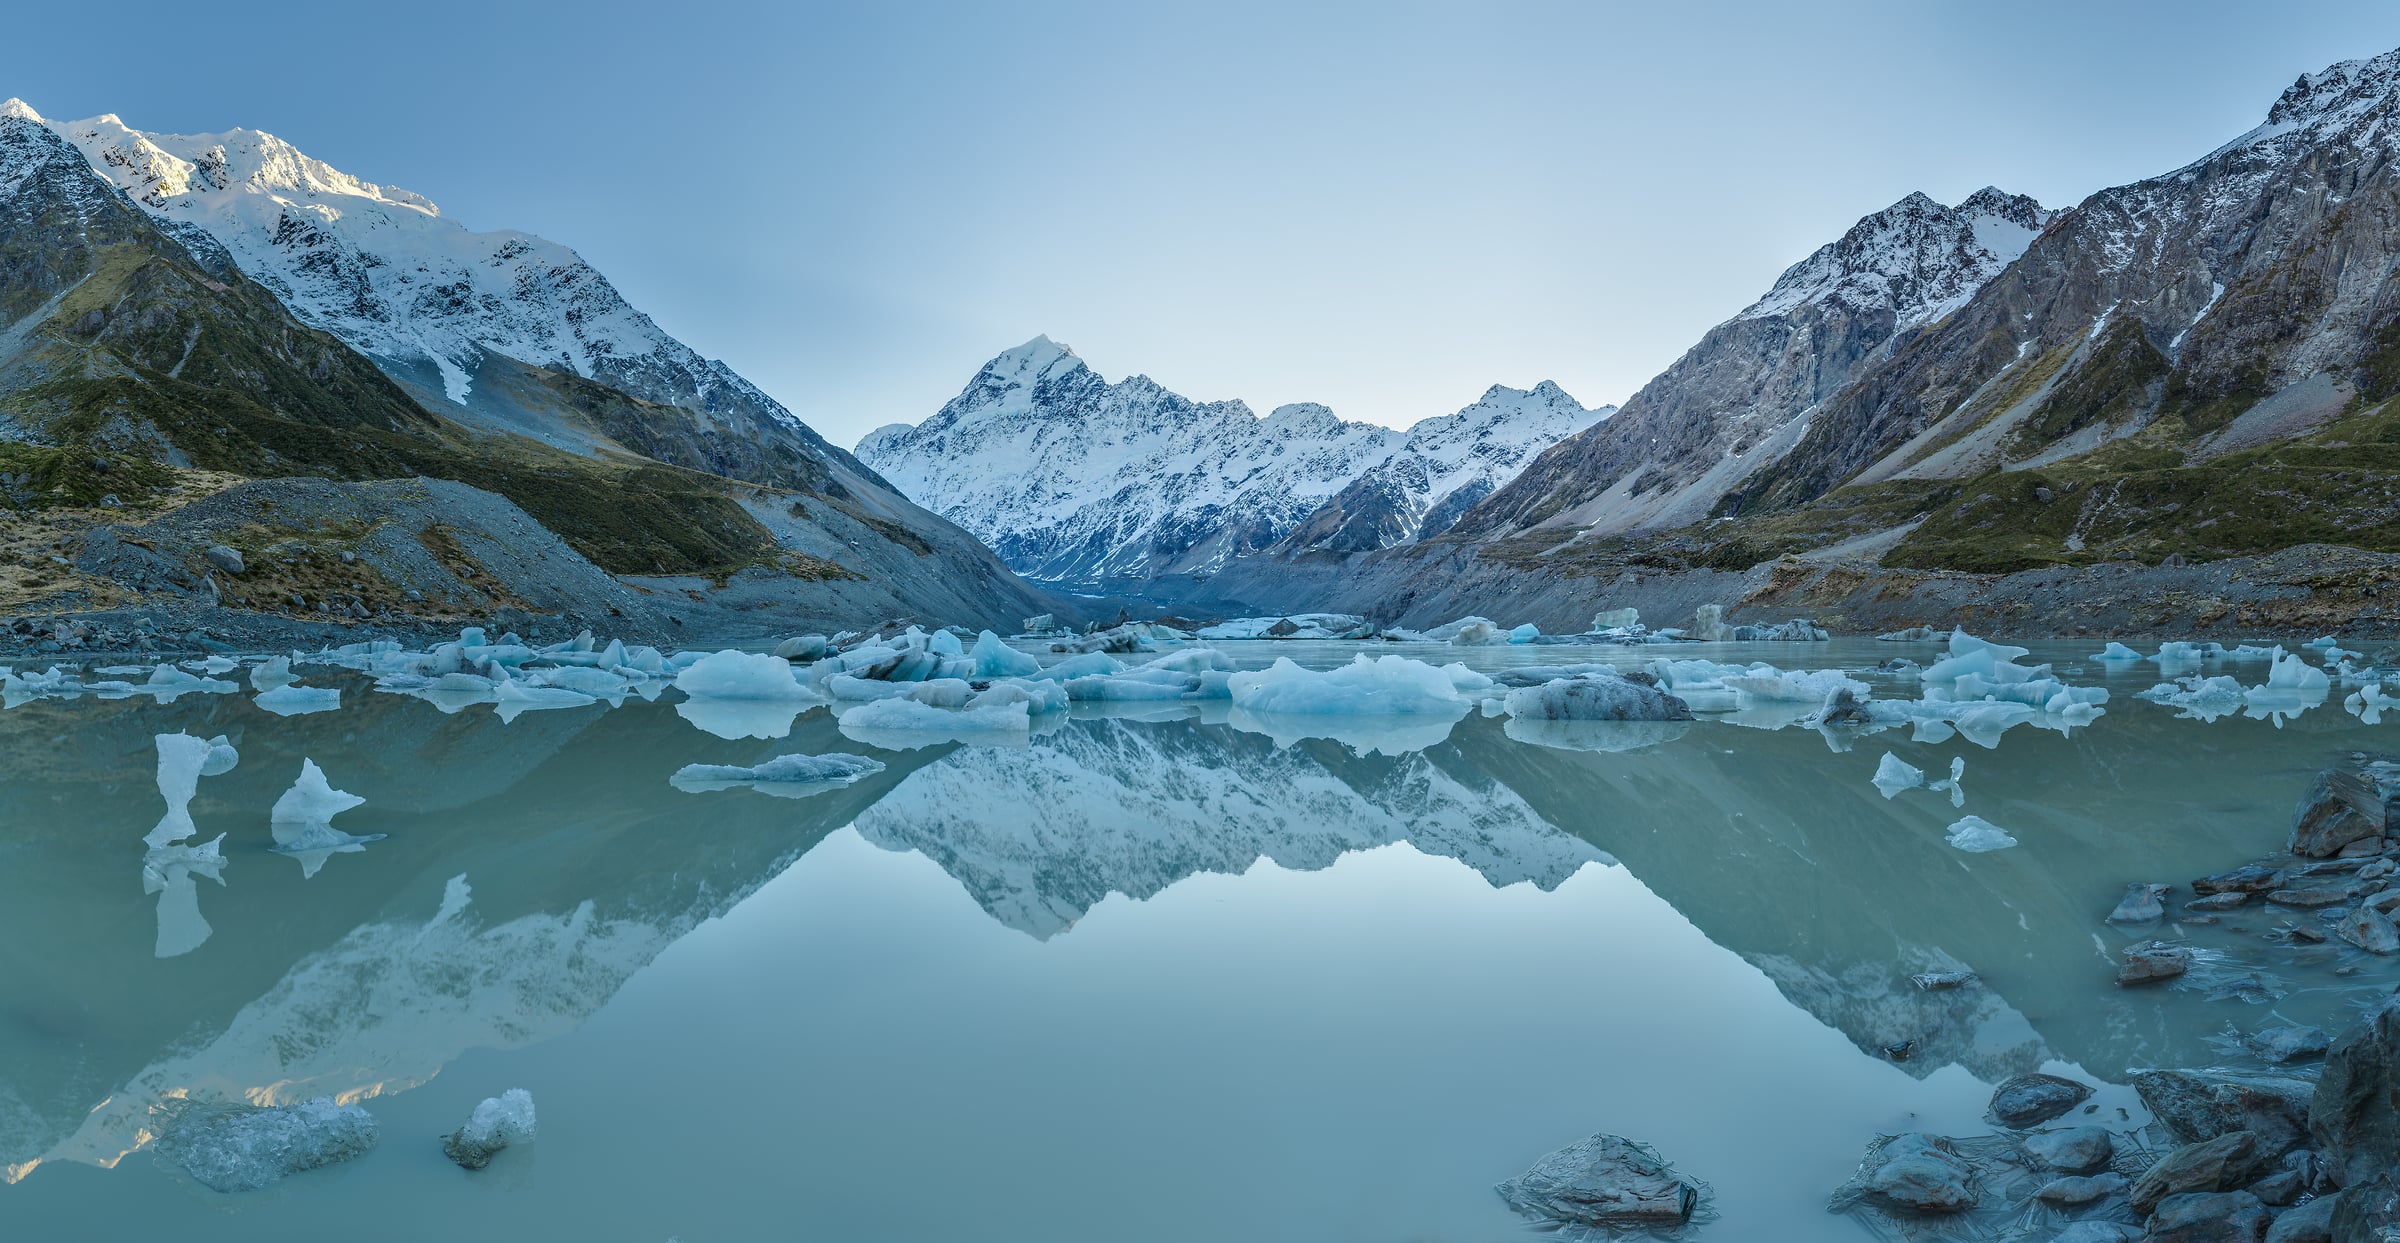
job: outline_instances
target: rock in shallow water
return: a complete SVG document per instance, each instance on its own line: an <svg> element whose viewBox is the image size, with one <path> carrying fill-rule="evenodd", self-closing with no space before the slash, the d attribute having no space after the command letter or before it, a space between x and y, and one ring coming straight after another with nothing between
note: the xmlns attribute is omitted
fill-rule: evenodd
<svg viewBox="0 0 2400 1243"><path fill-rule="evenodd" d="M2386 955L2400 952L2400 928L2396 928L2392 920L2375 909L2362 904L2348 913L2333 925L2334 934L2353 945L2372 953Z"/></svg>
<svg viewBox="0 0 2400 1243"><path fill-rule="evenodd" d="M2247 1042L2252 1051L2263 1060L2275 1063L2283 1063L2321 1057L2329 1047L2331 1037L2319 1027L2294 1025L2262 1029L2250 1036Z"/></svg>
<svg viewBox="0 0 2400 1243"><path fill-rule="evenodd" d="M2024 1074L2005 1081L1995 1090L1990 1103L1990 1114L2004 1126L2014 1129L2025 1129L2061 1116L2086 1100L2093 1092L2089 1086L2055 1076L2043 1074Z"/></svg>
<svg viewBox="0 0 2400 1243"><path fill-rule="evenodd" d="M2171 890L2171 886L2151 883L2136 883L2129 886L2125 895L2106 918L2106 922L2124 924L2156 922L2164 917L2165 911L2161 899Z"/></svg>
<svg viewBox="0 0 2400 1243"><path fill-rule="evenodd" d="M2309 1110L2309 1129L2335 1183L2345 1187L2363 1183L2400 1166L2400 997L2387 998L2332 1043Z"/></svg>
<svg viewBox="0 0 2400 1243"><path fill-rule="evenodd" d="M1615 1135L1597 1134L1542 1157L1523 1173L1495 1188L1503 1200L1518 1212L1556 1222L1617 1228L1677 1226L1690 1219L1700 1206L1704 1187L1680 1175L1650 1147Z"/></svg>
<svg viewBox="0 0 2400 1243"><path fill-rule="evenodd" d="M197 1107L169 1122L157 1145L159 1158L219 1193L260 1189L293 1174L354 1159L375 1147L379 1130L373 1116L357 1105L338 1105L329 1096L285 1107L232 1106L220 1109Z"/></svg>
<svg viewBox="0 0 2400 1243"><path fill-rule="evenodd" d="M1969 1163L1939 1138L1918 1133L1906 1133L1890 1139L1876 1155L1874 1168L1865 1175L1861 1191L1882 1205L1917 1213L1949 1214L1966 1211L1978 1204L1979 1196L1973 1185Z"/></svg>
<svg viewBox="0 0 2400 1243"><path fill-rule="evenodd" d="M2108 1132L2101 1127L2083 1126L2035 1133L2023 1139L2023 1149L2032 1162L2039 1167L2076 1175L2091 1174L2107 1166L2113 1154L2113 1142Z"/></svg>
<svg viewBox="0 0 2400 1243"><path fill-rule="evenodd" d="M2194 956L2188 948L2157 941L2152 941L2126 948L2124 952L2125 962L2116 976L2119 985L2133 985L2175 978L2189 971Z"/></svg>

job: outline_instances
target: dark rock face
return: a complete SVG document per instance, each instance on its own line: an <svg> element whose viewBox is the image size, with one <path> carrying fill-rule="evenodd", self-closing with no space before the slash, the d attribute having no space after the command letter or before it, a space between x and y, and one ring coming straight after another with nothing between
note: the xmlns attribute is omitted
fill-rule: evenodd
<svg viewBox="0 0 2400 1243"><path fill-rule="evenodd" d="M2329 1217L2327 1238L2333 1243L2393 1243L2400 1240L2400 1187L2396 1187L2394 1175L2387 1171L2370 1181L2347 1188L2338 1196Z"/></svg>
<svg viewBox="0 0 2400 1243"><path fill-rule="evenodd" d="M2165 1156L2135 1182L2131 1194L2131 1205L2137 1213L2149 1214L2168 1198L2189 1193L2215 1191L2241 1182L2257 1145L2254 1135L2245 1131L2232 1131L2200 1143L2190 1144Z"/></svg>
<svg viewBox="0 0 2400 1243"><path fill-rule="evenodd" d="M2065 1114L2088 1098L2093 1090L2089 1086L2070 1080L2043 1074L2026 1074L2004 1081L1995 1091L1990 1104L1991 1113L2002 1125L2015 1129L2030 1128Z"/></svg>
<svg viewBox="0 0 2400 1243"><path fill-rule="evenodd" d="M2149 1222L2147 1237L2150 1243L2261 1243L2272 1218L2265 1207L2254 1197L2243 1191L2173 1195L2160 1202Z"/></svg>
<svg viewBox="0 0 2400 1243"><path fill-rule="evenodd" d="M2329 1176L2338 1186L2360 1185L2400 1166L2400 998L2389 999L2336 1039L2328 1052L2309 1113L2309 1130L2326 1161Z"/></svg>
<svg viewBox="0 0 2400 1243"><path fill-rule="evenodd" d="M2341 1197L2334 1195L2318 1197L2285 1213L2270 1227L2266 1237L2266 1243L2328 1243L2331 1237L2332 1223Z"/></svg>
<svg viewBox="0 0 2400 1243"><path fill-rule="evenodd" d="M2296 809L2287 847L2294 854L2310 858L2330 858L2349 843L2382 835L2384 824L2361 813L2350 796L2357 779L2337 768L2320 772Z"/></svg>
<svg viewBox="0 0 2400 1243"><path fill-rule="evenodd" d="M2177 1138L2190 1142L2210 1140L2234 1131L2247 1131L2257 1138L2262 1159L2279 1155L2303 1144L2308 1137L2311 1101L2317 1090L2306 1080L2271 1074L2244 1075L2174 1071L2154 1071L2135 1074L2131 1082L2146 1106Z"/></svg>
<svg viewBox="0 0 2400 1243"><path fill-rule="evenodd" d="M1689 1220L1701 1201L1701 1189L1668 1166L1653 1149L1618 1136L1598 1134L1546 1155L1522 1174L1496 1188L1502 1199L1518 1212L1557 1223L1583 1224L1608 1228L1675 1227Z"/></svg>

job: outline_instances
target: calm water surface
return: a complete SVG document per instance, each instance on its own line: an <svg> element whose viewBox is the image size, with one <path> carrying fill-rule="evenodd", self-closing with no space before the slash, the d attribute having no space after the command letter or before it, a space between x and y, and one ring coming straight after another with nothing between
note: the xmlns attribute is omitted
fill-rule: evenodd
<svg viewBox="0 0 2400 1243"><path fill-rule="evenodd" d="M346 687L342 711L281 719L236 696L30 703L0 714L0 1235L10 1238L751 1240L1500 1240L1525 1234L1489 1189L1550 1149L1599 1130L1642 1138L1716 1189L1719 1239L1858 1240L1860 1227L1821 1208L1878 1131L1977 1132L1992 1082L2044 1066L2119 1085L2130 1068L2219 1060L2213 1036L2284 1020L2338 1022L2393 972L2350 951L2271 945L2259 914L2180 930L2225 957L2185 988L2120 992L2109 979L2124 933L2100 922L2129 880L2184 881L2273 850L2311 772L2384 736L2328 701L2290 721L2194 721L2132 698L2157 672L2083 663L2081 646L2035 654L2119 691L2105 718L2073 735L2019 726L1992 749L1883 732L1844 750L1778 712L1598 739L1609 751L1534 745L1477 716L1433 739L1276 739L1188 710L1078 715L1018 746L882 750L845 737L819 706L776 737L718 738L666 701L498 716L482 705L450 714L321 669L309 681ZM376 1152L248 1195L208 1192L152 1158L153 1109L178 1097L280 1103L321 1095L364 1102L383 1128ZM240 766L199 786L200 841L227 832L224 881L143 894L140 838L158 819L154 733L230 734ZM336 825L386 838L304 867L268 849L267 811L308 757L367 803ZM876 756L884 773L807 799L674 789L677 767L836 751ZM1974 856L1945 845L1951 803L1920 789L1886 801L1868 781L1885 750L1933 773L1966 756L1966 809L2013 832L2019 848ZM482 1098L521 1085L539 1102L540 1140L467 1175L435 1143ZM1841 643L1701 651L1798 667L1870 667L1893 646ZM1246 664L1344 661L1349 645L1222 644ZM1465 652L1480 667L1592 658L1589 648ZM1905 974L1964 966L1988 987L1920 994ZM2097 1097L2105 1121L2141 1117L2128 1090ZM2212 1000L2209 985L2255 971L2259 987Z"/></svg>

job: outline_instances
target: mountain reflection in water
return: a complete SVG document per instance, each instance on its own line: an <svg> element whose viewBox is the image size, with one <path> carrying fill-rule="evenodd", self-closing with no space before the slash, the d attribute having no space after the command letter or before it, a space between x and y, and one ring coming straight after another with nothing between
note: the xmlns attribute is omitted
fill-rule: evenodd
<svg viewBox="0 0 2400 1243"><path fill-rule="evenodd" d="M476 708L456 713L358 687L339 712L275 719L236 697L32 703L0 715L0 1168L0 1217L40 1209L49 1164L113 1168L149 1141L153 1107L170 1100L399 1099L460 1061L567 1039L680 940L735 908L836 834L928 860L987 917L1060 962L1056 947L1126 934L1077 926L1105 903L1148 902L1207 873L1239 909L1320 900L1275 880L1397 845L1552 902L1583 869L1623 867L1611 902L1643 913L1648 931L1606 944L1543 938L1504 947L1516 971L1679 954L1694 934L1744 959L1790 1013L1834 1031L1892 1084L1962 1071L1982 1082L2060 1062L2114 1082L2130 1067L2210 1060L2210 1034L2282 1018L2333 1023L2347 1011L2338 990L2295 986L2274 1006L2210 1000L2201 990L2118 991L2107 980L2119 934L2099 922L2129 879L2182 882L2272 849L2307 776L2367 728L2332 710L2288 723L2189 721L2121 696L2106 719L2073 735L2016 729L1994 750L1880 734L1839 752L1814 730L1709 723L1591 737L1469 717L1415 750L1278 737L1182 712L1078 716L1017 746L874 750L841 735L822 708L802 714L784 737L722 739L662 703L528 713L509 723ZM153 734L230 735L241 763L199 784L195 843L226 833L222 864L154 860L146 895L142 835L158 817ZM885 770L803 800L674 787L677 768L840 751L873 753ZM1969 807L2024 843L1993 855L1964 855L1943 843L1949 801L1918 790L1887 800L1868 782L1884 750L1931 772L1967 756ZM306 758L367 803L341 817L344 842L283 843L304 867L276 866L266 811ZM1572 1134L1492 1135L1484 1187ZM1488 965L1436 956L1422 964L1427 1008ZM944 933L886 925L862 907L852 926L939 957ZM1979 971L1986 987L1926 994L1905 976L1935 968ZM1695 976L1692 991L1610 999L1615 1006L1694 1009L1713 985ZM1505 1044L1465 1047L1498 1086L1514 1076ZM1251 995L1236 978L1219 982L1226 1006L1298 1004ZM1690 1094L1713 1090L1696 1067L1619 1071L1687 1078ZM1809 1140L1838 1156L1868 1138L1846 1131ZM547 1144L576 1111L544 1101ZM365 853L327 864L324 852L380 835ZM938 1105L913 1102L913 1125L943 1126ZM1739 1170L1697 1170L1738 1198ZM784 954L843 955L839 943L783 946ZM1430 922L1464 899L1424 896ZM1894 1065L1879 1050L1913 1039L1913 1056ZM1595 1109L1581 1129L1613 1128Z"/></svg>

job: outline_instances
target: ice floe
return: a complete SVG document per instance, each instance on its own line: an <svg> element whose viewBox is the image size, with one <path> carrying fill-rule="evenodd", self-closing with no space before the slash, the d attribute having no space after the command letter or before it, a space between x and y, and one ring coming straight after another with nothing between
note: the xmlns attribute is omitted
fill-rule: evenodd
<svg viewBox="0 0 2400 1243"><path fill-rule="evenodd" d="M297 1173L354 1159L374 1148L378 1138L377 1122L364 1108L323 1097L293 1105L275 1106L185 1104L162 1129L156 1149L160 1160L206 1187L222 1193L258 1190Z"/></svg>
<svg viewBox="0 0 2400 1243"><path fill-rule="evenodd" d="M2003 829L1978 816L1968 814L1951 824L1946 833L1948 844L1959 850L1972 853L1990 852L2017 846L2017 840Z"/></svg>
<svg viewBox="0 0 2400 1243"><path fill-rule="evenodd" d="M487 1098L477 1105L461 1128L443 1139L443 1152L464 1169L475 1170L484 1168L497 1153L509 1147L532 1142L536 1136L537 1116L531 1094L522 1088L512 1088L495 1098Z"/></svg>

